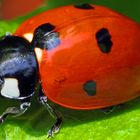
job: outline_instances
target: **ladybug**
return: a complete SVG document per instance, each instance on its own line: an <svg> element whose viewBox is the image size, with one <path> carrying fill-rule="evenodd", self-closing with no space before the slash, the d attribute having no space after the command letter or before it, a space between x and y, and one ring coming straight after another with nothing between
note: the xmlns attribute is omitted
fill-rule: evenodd
<svg viewBox="0 0 140 140"><path fill-rule="evenodd" d="M13 114L19 115L24 113L29 108L31 104L30 100L34 93L37 85L40 85L38 90L39 100L42 105L44 105L51 115L56 118L56 121L49 131L47 136L52 136L54 132L58 132L62 121L61 115L50 106L48 102L48 99L60 105L73 109L84 110L105 108L106 109L112 109L112 107L123 103L139 96L140 84L139 78L140 74L140 53L139 55L140 48L138 43L140 36L140 25L128 18L112 10L102 6L87 4L83 4L77 5L66 6L47 11L33 17L27 20L23 23L21 25L13 35L6 35L0 39L0 78L1 96L12 99L20 100L21 102L20 107L10 107L0 116L0 121L3 122L8 115Z"/></svg>

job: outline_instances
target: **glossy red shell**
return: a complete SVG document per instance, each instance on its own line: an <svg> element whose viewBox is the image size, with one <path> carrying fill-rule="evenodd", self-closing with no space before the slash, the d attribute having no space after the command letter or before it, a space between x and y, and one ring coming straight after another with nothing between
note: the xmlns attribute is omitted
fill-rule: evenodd
<svg viewBox="0 0 140 140"><path fill-rule="evenodd" d="M44 23L49 23L55 26L55 31L59 33L59 37L61 42L57 47L51 50L42 50L42 56L40 60L37 53L37 56L39 67L40 76L45 94L50 100L63 106L68 107L74 109L92 109L105 107L114 105L119 104L134 98L140 95L140 45L139 41L140 37L140 25L124 16L121 15L107 8L100 6L93 5L94 9L79 9L72 6L67 6L48 11L38 15L24 22L17 30L15 34L18 35L23 36L28 33L33 33L36 27ZM111 40L113 44L110 53L105 53L100 50L95 36L98 31L103 28L107 28L111 36ZM86 82L91 80L96 82L96 94L90 97L83 88L83 86Z"/></svg>

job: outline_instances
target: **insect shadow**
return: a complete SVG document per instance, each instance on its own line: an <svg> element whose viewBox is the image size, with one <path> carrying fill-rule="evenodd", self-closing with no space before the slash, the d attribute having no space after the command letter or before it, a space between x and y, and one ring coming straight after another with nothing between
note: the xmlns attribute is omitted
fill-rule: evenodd
<svg viewBox="0 0 140 140"><path fill-rule="evenodd" d="M140 97L137 98L122 105L118 108L112 112L108 114L104 114L101 110L79 110L75 110L64 108L60 106L53 103L51 103L53 107L61 113L63 117L63 121L62 128L64 129L68 127L72 127L90 122L92 122L104 120L121 115L121 114L131 112L132 110L136 110L140 108ZM33 97L33 100L31 108L23 115L19 117L9 117L2 125L1 123L0 129L6 131L4 128L5 125L9 124L20 127L23 131L32 136L39 137L45 135L47 135L47 131L49 130L51 126L54 121L46 110L40 105L36 101L36 97ZM3 99L1 100L1 104L3 104L4 105L0 107L0 112L1 114L3 110L9 103L15 105L15 103L13 100L12 103L10 101Z"/></svg>

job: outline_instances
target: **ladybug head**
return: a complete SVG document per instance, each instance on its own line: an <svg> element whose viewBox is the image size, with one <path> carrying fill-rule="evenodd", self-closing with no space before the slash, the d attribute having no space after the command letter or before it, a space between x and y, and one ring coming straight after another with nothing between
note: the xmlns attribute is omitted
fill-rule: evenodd
<svg viewBox="0 0 140 140"><path fill-rule="evenodd" d="M21 37L10 35L9 35L2 37L2 39L0 41L0 94L5 97L15 99L24 99L29 97L33 95L35 86L36 77L37 65L35 56L34 52L30 47L30 43L25 39Z"/></svg>

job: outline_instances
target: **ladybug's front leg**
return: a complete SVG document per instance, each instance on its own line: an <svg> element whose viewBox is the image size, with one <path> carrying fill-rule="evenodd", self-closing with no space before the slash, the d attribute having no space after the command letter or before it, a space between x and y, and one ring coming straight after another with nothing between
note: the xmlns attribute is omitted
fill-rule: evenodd
<svg viewBox="0 0 140 140"><path fill-rule="evenodd" d="M56 120L54 124L53 124L51 128L48 132L48 137L52 137L54 133L58 133L62 122L62 117L59 112L55 112L57 111L51 107L48 103L48 99L47 96L44 95L40 87L39 100L39 102L46 108L51 116Z"/></svg>
<svg viewBox="0 0 140 140"><path fill-rule="evenodd" d="M6 118L10 115L13 115L11 116L15 117L19 116L25 113L25 111L27 111L31 104L29 99L23 99L25 100L21 100L21 103L19 107L8 107L3 113L0 117L0 123L3 123Z"/></svg>

